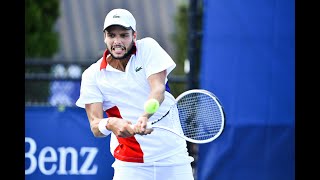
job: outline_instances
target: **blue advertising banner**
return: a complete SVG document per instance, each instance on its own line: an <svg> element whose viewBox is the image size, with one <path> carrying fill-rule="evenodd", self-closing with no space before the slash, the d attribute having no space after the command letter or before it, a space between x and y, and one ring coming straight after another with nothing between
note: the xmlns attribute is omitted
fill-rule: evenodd
<svg viewBox="0 0 320 180"><path fill-rule="evenodd" d="M25 107L25 180L75 180L103 180L112 179L113 175L113 169L111 165L114 159L110 153L109 144L110 136L103 138L95 138L91 132L88 120L84 109L76 107L68 107L60 109L56 107Z"/></svg>

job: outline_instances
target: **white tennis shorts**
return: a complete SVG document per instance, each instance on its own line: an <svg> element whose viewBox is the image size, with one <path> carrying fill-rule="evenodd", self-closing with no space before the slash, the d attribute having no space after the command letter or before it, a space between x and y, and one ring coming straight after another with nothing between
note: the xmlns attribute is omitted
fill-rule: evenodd
<svg viewBox="0 0 320 180"><path fill-rule="evenodd" d="M185 164L187 165L164 166L141 166L133 167L135 166L119 167L115 167L114 170L114 175L113 180L166 180L194 180L193 174L192 172L192 168L190 164Z"/></svg>
<svg viewBox="0 0 320 180"><path fill-rule="evenodd" d="M193 172L191 162L194 161L193 157L187 155L183 153L178 153L180 154L155 162L146 164L142 163L132 163L122 162L118 160L115 161L112 166L114 169L114 175L113 180L194 180Z"/></svg>

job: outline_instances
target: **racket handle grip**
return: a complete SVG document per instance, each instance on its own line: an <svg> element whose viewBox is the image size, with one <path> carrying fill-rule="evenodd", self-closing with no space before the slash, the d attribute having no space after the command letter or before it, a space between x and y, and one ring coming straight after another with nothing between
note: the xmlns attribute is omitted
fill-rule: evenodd
<svg viewBox="0 0 320 180"><path fill-rule="evenodd" d="M151 122L147 122L147 126L146 127L147 129L152 128L152 126ZM130 124L130 126L133 130L134 128L134 124Z"/></svg>
<svg viewBox="0 0 320 180"><path fill-rule="evenodd" d="M152 126L151 122L147 122L146 130L147 129L153 128L152 127Z"/></svg>

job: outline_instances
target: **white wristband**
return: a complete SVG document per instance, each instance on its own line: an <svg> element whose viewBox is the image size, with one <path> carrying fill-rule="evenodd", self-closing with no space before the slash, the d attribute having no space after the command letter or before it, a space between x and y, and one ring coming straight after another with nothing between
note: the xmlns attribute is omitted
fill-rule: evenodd
<svg viewBox="0 0 320 180"><path fill-rule="evenodd" d="M107 136L113 131L108 130L106 127L108 123L108 118L105 118L101 120L98 125L98 128L101 133Z"/></svg>

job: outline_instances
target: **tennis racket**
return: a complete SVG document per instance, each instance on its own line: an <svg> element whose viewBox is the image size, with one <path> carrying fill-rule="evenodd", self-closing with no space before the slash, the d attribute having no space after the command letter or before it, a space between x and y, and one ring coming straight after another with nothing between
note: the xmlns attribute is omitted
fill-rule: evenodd
<svg viewBox="0 0 320 180"><path fill-rule="evenodd" d="M147 128L160 128L171 132L190 142L198 144L208 143L214 140L220 136L223 131L225 124L225 113L223 107L217 97L212 93L206 90L202 89L193 89L184 92L177 97L175 105L171 107L169 111L159 119L152 121L147 122ZM178 113L179 118L171 118L173 123L179 123L181 127L180 131L172 129L166 126L163 126L156 124L160 121L166 116L172 113ZM178 122L174 122L175 121L180 121Z"/></svg>

